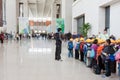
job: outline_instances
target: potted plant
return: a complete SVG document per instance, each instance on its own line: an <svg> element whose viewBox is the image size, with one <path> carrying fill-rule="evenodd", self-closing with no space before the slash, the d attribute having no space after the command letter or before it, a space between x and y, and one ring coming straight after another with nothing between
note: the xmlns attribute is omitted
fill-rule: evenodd
<svg viewBox="0 0 120 80"><path fill-rule="evenodd" d="M92 28L91 27L90 23L87 23L83 24L83 25L80 30L81 30L82 35L87 38L88 31Z"/></svg>

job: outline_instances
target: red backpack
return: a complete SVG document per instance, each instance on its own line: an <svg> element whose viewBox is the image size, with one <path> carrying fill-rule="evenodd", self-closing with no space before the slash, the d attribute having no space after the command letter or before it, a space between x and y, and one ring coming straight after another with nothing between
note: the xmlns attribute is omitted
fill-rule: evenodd
<svg viewBox="0 0 120 80"><path fill-rule="evenodd" d="M80 45L80 51L84 52L83 51L84 42L81 42Z"/></svg>

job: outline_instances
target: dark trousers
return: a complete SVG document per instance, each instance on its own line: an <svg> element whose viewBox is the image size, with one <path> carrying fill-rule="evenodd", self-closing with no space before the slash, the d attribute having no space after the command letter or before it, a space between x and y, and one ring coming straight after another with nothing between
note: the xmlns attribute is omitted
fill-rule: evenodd
<svg viewBox="0 0 120 80"><path fill-rule="evenodd" d="M3 43L3 39L1 39L1 43Z"/></svg>
<svg viewBox="0 0 120 80"><path fill-rule="evenodd" d="M84 55L83 51L80 51L80 53L81 59L79 60L84 61Z"/></svg>
<svg viewBox="0 0 120 80"><path fill-rule="evenodd" d="M111 71L111 73L116 73L116 61L111 61L110 63L111 67L110 65Z"/></svg>
<svg viewBox="0 0 120 80"><path fill-rule="evenodd" d="M75 59L79 59L79 50L75 50Z"/></svg>
<svg viewBox="0 0 120 80"><path fill-rule="evenodd" d="M110 65L111 61L108 59L106 60L105 61L105 68L106 72L105 75L109 77L110 75L111 77L111 70Z"/></svg>
<svg viewBox="0 0 120 80"><path fill-rule="evenodd" d="M19 37L17 37L17 42L19 39Z"/></svg>
<svg viewBox="0 0 120 80"><path fill-rule="evenodd" d="M73 49L69 49L68 57L73 57Z"/></svg>
<svg viewBox="0 0 120 80"><path fill-rule="evenodd" d="M94 58L90 58L90 66L88 66L92 68L95 64L96 65L97 64L97 60Z"/></svg>
<svg viewBox="0 0 120 80"><path fill-rule="evenodd" d="M55 60L60 60L61 58L61 45L56 45L55 58Z"/></svg>
<svg viewBox="0 0 120 80"><path fill-rule="evenodd" d="M101 70L105 70L104 62L102 60L101 56L98 56L98 65L100 69Z"/></svg>

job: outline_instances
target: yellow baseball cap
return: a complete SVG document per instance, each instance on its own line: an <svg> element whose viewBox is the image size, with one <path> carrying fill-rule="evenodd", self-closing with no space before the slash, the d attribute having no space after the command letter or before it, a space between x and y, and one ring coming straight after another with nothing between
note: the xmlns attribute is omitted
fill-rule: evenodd
<svg viewBox="0 0 120 80"><path fill-rule="evenodd" d="M80 39L76 38L75 41L78 42L79 40Z"/></svg>
<svg viewBox="0 0 120 80"><path fill-rule="evenodd" d="M114 43L112 44L116 43L116 41L112 39L111 38L111 43Z"/></svg>
<svg viewBox="0 0 120 80"><path fill-rule="evenodd" d="M70 41L73 41L73 38L71 38Z"/></svg>
<svg viewBox="0 0 120 80"><path fill-rule="evenodd" d="M84 38L80 38L80 41L84 41Z"/></svg>
<svg viewBox="0 0 120 80"><path fill-rule="evenodd" d="M91 39L87 39L86 42L89 43L93 41Z"/></svg>

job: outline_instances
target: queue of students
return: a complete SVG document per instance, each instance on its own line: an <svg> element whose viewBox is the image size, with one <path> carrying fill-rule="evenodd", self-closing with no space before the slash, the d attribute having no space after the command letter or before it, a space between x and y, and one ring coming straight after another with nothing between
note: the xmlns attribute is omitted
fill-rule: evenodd
<svg viewBox="0 0 120 80"><path fill-rule="evenodd" d="M68 57L73 57L73 54L75 54L74 57L75 55L75 59L80 60L80 61L85 63L87 67L91 68L95 74L99 74L104 73L106 74L103 76L107 77L111 76L111 73L116 73L116 66L118 62L119 69L118 67L119 74L120 76L120 49L119 51L120 47L120 40L116 40L116 41L109 39L105 40L99 39L98 38L94 39L90 38L91 39L84 40L84 38L79 38L73 39L71 38L68 43L68 48L69 54L68 52Z"/></svg>

